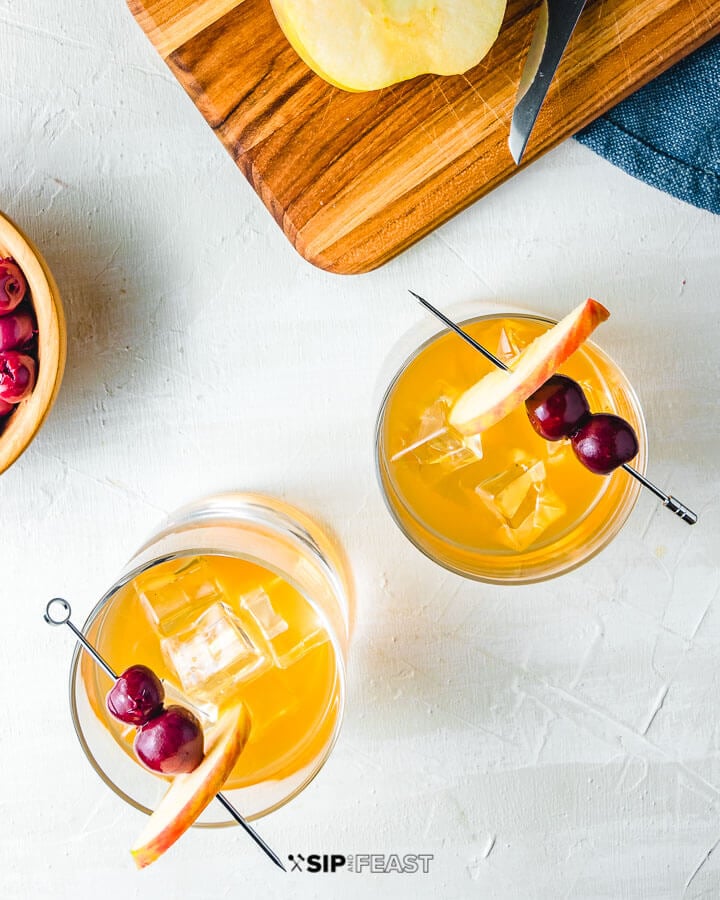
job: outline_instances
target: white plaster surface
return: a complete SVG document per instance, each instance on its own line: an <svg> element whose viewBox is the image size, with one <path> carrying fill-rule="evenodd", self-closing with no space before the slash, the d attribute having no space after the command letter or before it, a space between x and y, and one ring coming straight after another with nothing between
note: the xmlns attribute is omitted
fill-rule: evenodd
<svg viewBox="0 0 720 900"><path fill-rule="evenodd" d="M0 0L0 205L32 234L47 255L66 299L70 339L67 375L57 407L33 446L0 481L3 639L0 643L0 896L5 900L165 898L403 898L525 900L720 898L720 490L718 442L720 220L634 181L570 141L380 271L354 278L324 275L298 258L119 1ZM357 580L359 602L346 725L331 762L301 798L262 823L262 833L283 853L432 853L429 875L281 875L236 831L191 833L157 866L136 874L127 849L143 818L112 795L88 767L72 730L65 691L72 641L42 624L45 600L59 593L71 598L81 620L133 550L167 511L197 496L232 486L272 492L324 519L346 544ZM371 446L383 364L400 336L423 317L404 292L410 286L445 305L472 299L510 300L557 316L591 293L613 310L601 342L628 372L645 406L651 442L651 475L700 511L700 525L690 530L645 495L613 546L578 572L540 586L501 589L467 582L432 565L403 539L385 512L374 481Z"/></svg>

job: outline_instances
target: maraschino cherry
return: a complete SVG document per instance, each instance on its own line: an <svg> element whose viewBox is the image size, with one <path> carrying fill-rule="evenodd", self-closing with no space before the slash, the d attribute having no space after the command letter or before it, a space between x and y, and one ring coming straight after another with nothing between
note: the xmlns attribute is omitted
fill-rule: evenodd
<svg viewBox="0 0 720 900"><path fill-rule="evenodd" d="M537 433L547 440L553 441L570 438L573 449L578 459L587 469L596 474L607 475L636 456L639 449L637 437L631 425L619 416L604 413L591 414L582 387L574 380L562 375L555 374L525 401L526 409L530 422Z"/></svg>
<svg viewBox="0 0 720 900"><path fill-rule="evenodd" d="M127 724L142 726L162 713L163 708L164 690L162 683L152 670L143 665L133 665L119 676L106 698L106 704L109 711L115 718Z"/></svg>
<svg viewBox="0 0 720 900"><path fill-rule="evenodd" d="M117 719L127 724L135 725L138 729L133 746L137 757L148 769L166 775L174 775L193 771L204 758L204 741L202 728L198 720L188 709L175 705L163 708L165 692L161 681L153 671L144 665L135 665L126 670L116 680L106 699L107 710Z"/></svg>
<svg viewBox="0 0 720 900"><path fill-rule="evenodd" d="M192 772L203 759L204 751L202 729L198 720L189 710L179 706L169 706L165 711L138 730L134 743L134 750L140 761L149 769L166 775Z"/></svg>
<svg viewBox="0 0 720 900"><path fill-rule="evenodd" d="M583 465L595 474L606 475L633 459L638 452L639 448L637 437L632 427L623 419L613 414L593 414L586 420L571 438L572 447L577 457Z"/></svg>
<svg viewBox="0 0 720 900"><path fill-rule="evenodd" d="M525 401L526 410L531 423L536 432L546 440L555 441L572 435L590 414L589 406L582 388L577 382L566 376L556 374L551 377Z"/></svg>

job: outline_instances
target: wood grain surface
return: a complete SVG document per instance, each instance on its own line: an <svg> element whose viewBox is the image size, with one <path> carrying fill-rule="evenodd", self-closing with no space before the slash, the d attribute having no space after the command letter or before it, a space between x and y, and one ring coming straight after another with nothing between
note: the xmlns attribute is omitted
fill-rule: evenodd
<svg viewBox="0 0 720 900"><path fill-rule="evenodd" d="M67 334L64 312L58 288L53 276L38 249L14 222L0 212L0 257L12 257L19 265L27 280L38 329L38 359L39 365L36 384L31 395L19 404L8 420L0 436L0 474L10 467L27 448L39 430L57 398L63 376L66 358Z"/></svg>
<svg viewBox="0 0 720 900"><path fill-rule="evenodd" d="M316 266L338 273L361 273L380 265L518 171L506 145L519 76L537 15L537 2L510 0L501 33L489 55L469 73L455 77L425 76L375 92L352 94L330 86L309 70L286 41L266 0L129 0L130 9L299 253ZM583 13L540 114L523 163L528 164L720 31L720 0L591 0Z"/></svg>

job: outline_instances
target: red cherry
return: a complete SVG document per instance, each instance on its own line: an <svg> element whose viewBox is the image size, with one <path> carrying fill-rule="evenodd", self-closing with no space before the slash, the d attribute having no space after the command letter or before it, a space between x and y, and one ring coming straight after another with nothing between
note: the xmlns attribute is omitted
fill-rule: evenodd
<svg viewBox="0 0 720 900"><path fill-rule="evenodd" d="M14 350L28 343L33 337L36 332L35 322L31 313L27 310L19 311L0 317L0 351Z"/></svg>
<svg viewBox="0 0 720 900"><path fill-rule="evenodd" d="M31 356L14 351L0 352L0 398L6 402L15 404L20 402L31 394L35 384L36 370L36 362Z"/></svg>
<svg viewBox="0 0 720 900"><path fill-rule="evenodd" d="M531 395L525 402L527 414L535 431L546 440L555 441L572 435L581 425L590 413L589 406L581 386L574 380L562 375L555 374Z"/></svg>
<svg viewBox="0 0 720 900"><path fill-rule="evenodd" d="M199 721L189 710L178 706L170 706L163 713L151 720L138 731L134 743L135 753L143 764L150 770L168 775L192 772L201 761L204 755L203 734Z"/></svg>
<svg viewBox="0 0 720 900"><path fill-rule="evenodd" d="M159 678L147 666L136 665L129 668L119 676L106 698L106 704L111 715L123 722L137 726L144 725L163 711L164 688Z"/></svg>
<svg viewBox="0 0 720 900"><path fill-rule="evenodd" d="M27 291L27 282L23 273L15 261L9 258L0 258L0 316L11 312L23 299Z"/></svg>
<svg viewBox="0 0 720 900"><path fill-rule="evenodd" d="M638 452L639 446L637 437L631 425L620 417L610 414L593 414L587 420L571 438L572 446L579 461L593 473L605 475L634 458Z"/></svg>

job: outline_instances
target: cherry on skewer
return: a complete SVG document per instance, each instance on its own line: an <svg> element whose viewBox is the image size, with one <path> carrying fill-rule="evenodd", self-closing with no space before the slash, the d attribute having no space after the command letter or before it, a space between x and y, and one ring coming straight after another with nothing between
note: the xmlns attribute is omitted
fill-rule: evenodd
<svg viewBox="0 0 720 900"><path fill-rule="evenodd" d="M525 401L526 410L533 428L540 436L549 441L556 441L573 435L590 416L590 408L581 386L573 380L563 375L555 374Z"/></svg>
<svg viewBox="0 0 720 900"><path fill-rule="evenodd" d="M594 474L606 475L633 459L640 449L636 433L627 421L616 415L605 413L591 414L588 403L581 385L569 377L555 374L525 400L525 405L529 420L535 431L546 440L555 441L568 437L579 461Z"/></svg>
<svg viewBox="0 0 720 900"><path fill-rule="evenodd" d="M74 624L71 620L71 606L64 598L54 598L48 602L43 618L47 624L55 626L66 625L71 630L84 651L89 654L114 682L118 680L118 676L94 646ZM281 859L269 846L257 832L243 817L223 793L217 793L216 798L227 811L276 866L287 871Z"/></svg>
<svg viewBox="0 0 720 900"><path fill-rule="evenodd" d="M688 524L693 525L698 521L697 514L671 495L667 494L626 462L622 462L619 466L659 498L663 504L667 508ZM429 311L466 342L501 370L510 371L508 366L454 322L421 296L410 289L409 293Z"/></svg>
<svg viewBox="0 0 720 900"><path fill-rule="evenodd" d="M571 436L571 445L579 461L594 474L605 475L626 464L636 456L639 450L639 445L634 429L623 419L616 415L600 413L589 416Z"/></svg>
<svg viewBox="0 0 720 900"><path fill-rule="evenodd" d="M138 730L133 743L134 752L140 762L148 769L166 775L187 774L197 768L204 756L204 742L202 728L199 721L188 709L175 705L164 708L165 691L162 682L152 670L143 665L133 665L120 675L106 697L106 706L112 716L124 723L136 726Z"/></svg>
<svg viewBox="0 0 720 900"><path fill-rule="evenodd" d="M162 683L152 670L143 665L134 665L120 675L107 695L106 704L109 712L119 721L139 727L146 725L149 721L162 713L165 694Z"/></svg>
<svg viewBox="0 0 720 900"><path fill-rule="evenodd" d="M172 704L138 729L133 746L135 753L141 762L150 770L164 774L179 774L192 772L200 763L204 755L203 733L198 719L186 708Z"/></svg>

